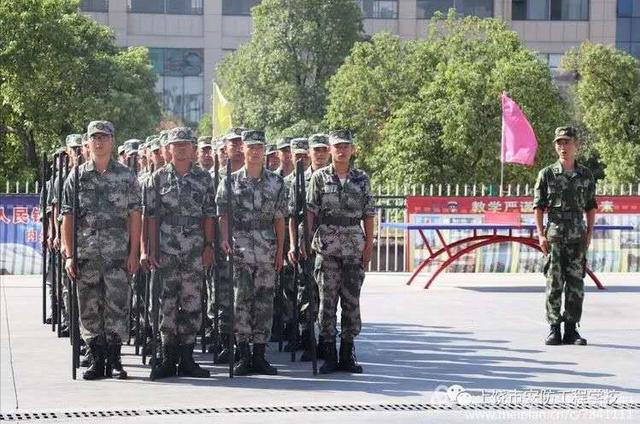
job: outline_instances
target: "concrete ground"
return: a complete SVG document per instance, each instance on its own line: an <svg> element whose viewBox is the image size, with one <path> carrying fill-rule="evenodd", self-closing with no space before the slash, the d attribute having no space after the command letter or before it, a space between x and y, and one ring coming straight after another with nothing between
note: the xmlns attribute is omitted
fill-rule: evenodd
<svg viewBox="0 0 640 424"><path fill-rule="evenodd" d="M640 418L640 274L600 274L607 291L599 291L588 281L581 332L589 341L589 346L545 346L542 342L548 331L544 318L544 279L538 274L443 274L429 290L423 290L418 283L406 287L407 274L382 274L368 273L362 293L363 330L357 341L358 358L366 373L359 375L337 374L313 377L309 363L291 362L287 353L278 353L276 344L270 345L269 358L279 369L278 377L251 376L229 379L223 366L212 366L210 355L197 354L199 361L214 374L207 380L180 378L151 382L148 378L149 370L133 352L133 346L124 348L124 364L131 377L126 381L104 380L90 382L71 379L71 350L68 339L59 339L41 322L39 277L3 276L0 285L0 420L36 420L40 422L95 422L99 423L186 422L295 422L316 423L340 420L346 422L464 422L475 421L532 422L566 419L595 422L613 419L638 422ZM535 407L530 404L546 403L547 407Z"/></svg>

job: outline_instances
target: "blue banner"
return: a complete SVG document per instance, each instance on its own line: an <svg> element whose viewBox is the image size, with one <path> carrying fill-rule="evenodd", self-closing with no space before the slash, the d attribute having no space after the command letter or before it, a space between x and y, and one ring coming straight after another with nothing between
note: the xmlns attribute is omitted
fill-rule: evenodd
<svg viewBox="0 0 640 424"><path fill-rule="evenodd" d="M17 275L42 273L42 228L38 195L18 194L0 194L0 275L12 274Z"/></svg>

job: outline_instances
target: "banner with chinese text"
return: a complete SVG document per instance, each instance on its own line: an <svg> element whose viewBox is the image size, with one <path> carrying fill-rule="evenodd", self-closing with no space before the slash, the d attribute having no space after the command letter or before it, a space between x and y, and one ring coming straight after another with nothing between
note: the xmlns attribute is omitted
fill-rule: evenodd
<svg viewBox="0 0 640 424"><path fill-rule="evenodd" d="M39 196L35 195L14 195L0 194L0 275L11 274L21 275L26 274L37 274L42 272L42 255L41 251L42 229L40 218Z"/></svg>

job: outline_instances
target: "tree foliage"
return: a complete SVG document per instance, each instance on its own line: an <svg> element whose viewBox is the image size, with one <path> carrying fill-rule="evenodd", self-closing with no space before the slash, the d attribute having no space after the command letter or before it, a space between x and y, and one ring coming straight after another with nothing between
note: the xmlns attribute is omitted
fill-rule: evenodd
<svg viewBox="0 0 640 424"><path fill-rule="evenodd" d="M0 152L5 159L0 175L0 179L32 176L36 171L40 152L48 152L61 144L67 134L83 132L89 120L106 118L114 123L120 140L133 137L141 138L153 129L160 117L160 110L154 88L156 78L145 48L118 49L110 29L79 13L77 0L24 0L17 2L0 1Z"/></svg>
<svg viewBox="0 0 640 424"><path fill-rule="evenodd" d="M586 132L585 138L605 165L605 176L607 181L616 184L640 183L640 64L632 56L610 47L587 42L567 53L562 62L562 69L576 74L577 82L571 89L577 114Z"/></svg>
<svg viewBox="0 0 640 424"><path fill-rule="evenodd" d="M226 97L234 104L233 120L249 127L263 128L278 132L302 120L314 123L320 122L324 115L327 95L326 82L340 66L355 42L361 38L362 28L362 17L358 5L351 0L264 0L252 9L254 30L250 41L228 56L218 69L217 80Z"/></svg>
<svg viewBox="0 0 640 424"><path fill-rule="evenodd" d="M553 151L550 139L555 127L566 123L567 115L563 101L547 66L523 46L517 34L497 19L459 18L452 10L447 17L438 14L431 22L426 40L404 41L391 34L375 34L370 42L357 43L349 57L329 83L329 104L325 120L328 127L345 126L355 131L359 148L359 164L371 172L377 182L394 183L418 183L441 182L463 183L499 181L500 169L501 110L500 95L505 90L520 105L532 124L539 140L536 168L506 165L506 183L528 183L532 181L538 167L552 160Z"/></svg>

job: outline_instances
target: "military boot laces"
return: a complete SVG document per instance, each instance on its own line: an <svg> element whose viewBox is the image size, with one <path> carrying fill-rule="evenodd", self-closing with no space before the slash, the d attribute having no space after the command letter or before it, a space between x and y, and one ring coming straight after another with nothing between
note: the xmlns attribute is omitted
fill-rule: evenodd
<svg viewBox="0 0 640 424"><path fill-rule="evenodd" d="M248 342L242 342L238 344L239 359L236 363L234 367L234 375L241 376L249 375L252 371L251 354L250 347Z"/></svg>
<svg viewBox="0 0 640 424"><path fill-rule="evenodd" d="M357 359L355 353L355 347L353 341L349 341L341 340L340 349L338 368L339 370L344 371L351 373L362 373L363 371L362 367L357 363Z"/></svg>
<svg viewBox="0 0 640 424"><path fill-rule="evenodd" d="M321 374L328 374L337 371L337 364L338 366L337 356L336 343L334 339L333 341L324 342L323 352L324 360L324 364L320 367L319 372Z"/></svg>
<svg viewBox="0 0 640 424"><path fill-rule="evenodd" d="M545 341L546 346L547 345L560 345L562 342L561 335L560 324L551 324L550 328L550 332L547 337Z"/></svg>
<svg viewBox="0 0 640 424"><path fill-rule="evenodd" d="M121 346L123 346L119 343L117 344L112 344L108 345L107 350L107 359L105 369L105 376L109 378L114 377L118 379L127 379L128 375L126 371L123 369L121 361Z"/></svg>
<svg viewBox="0 0 640 424"><path fill-rule="evenodd" d="M178 359L178 346L171 344L163 344L162 347L163 353L161 362L153 367L150 377L152 380L172 377L176 376L177 370L176 366Z"/></svg>
<svg viewBox="0 0 640 424"><path fill-rule="evenodd" d="M210 372L202 368L194 361L193 356L194 344L187 345L180 345L180 362L178 368L178 375L180 376L200 378L206 378L210 377Z"/></svg>
<svg viewBox="0 0 640 424"><path fill-rule="evenodd" d="M265 359L266 345L264 344L254 344L253 348L253 352L252 367L253 371L258 374L269 375L277 375L277 369L269 364L269 362Z"/></svg>
<svg viewBox="0 0 640 424"><path fill-rule="evenodd" d="M93 353L93 360L89 367L83 374L83 379L87 380L91 380L100 379L105 377L105 355L106 357L105 346L102 344L97 344L94 340L90 345L90 349Z"/></svg>
<svg viewBox="0 0 640 424"><path fill-rule="evenodd" d="M565 322L565 327L564 336L562 340L562 344L583 345L581 346L587 345L587 340L584 338L582 338L576 329L576 323Z"/></svg>

